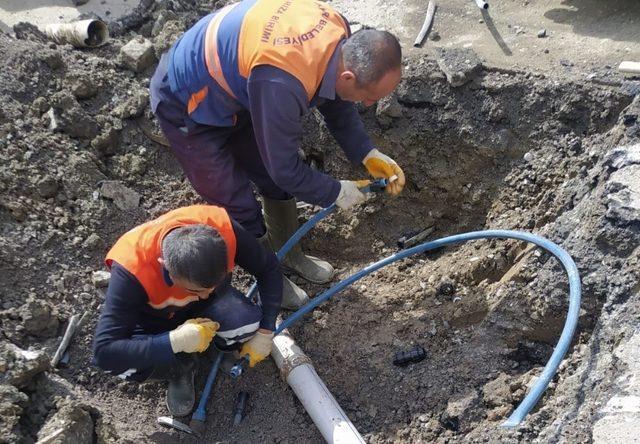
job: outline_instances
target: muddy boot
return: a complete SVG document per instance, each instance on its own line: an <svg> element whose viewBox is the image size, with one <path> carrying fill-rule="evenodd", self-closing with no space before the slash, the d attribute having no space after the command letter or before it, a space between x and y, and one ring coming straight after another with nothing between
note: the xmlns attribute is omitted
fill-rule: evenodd
<svg viewBox="0 0 640 444"><path fill-rule="evenodd" d="M281 305L284 309L295 310L301 307L309 301L309 297L305 291L299 287L285 276L283 274L283 297ZM271 250L272 250L267 233L258 239L258 240L262 246Z"/></svg>
<svg viewBox="0 0 640 444"><path fill-rule="evenodd" d="M166 400L166 405L171 415L175 417L180 417L189 415L193 409L195 402L195 398L194 377L197 365L197 358L192 354L180 353L176 355L177 363L169 367L165 367L156 368L150 376L148 380L168 380L168 386Z"/></svg>
<svg viewBox="0 0 640 444"><path fill-rule="evenodd" d="M297 216L296 200L294 198L287 200L275 200L263 197L264 217L270 244L274 251L278 251L284 244L295 232L299 227ZM291 249L282 262L283 266L294 271L303 278L309 281L320 284L329 282L332 278L334 274L334 269L329 263L312 256L308 256L304 254L299 243Z"/></svg>

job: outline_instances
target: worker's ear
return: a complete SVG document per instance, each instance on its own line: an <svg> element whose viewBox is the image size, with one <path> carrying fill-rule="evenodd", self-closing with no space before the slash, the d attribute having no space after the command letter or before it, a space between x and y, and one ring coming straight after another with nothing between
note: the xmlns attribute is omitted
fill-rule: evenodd
<svg viewBox="0 0 640 444"><path fill-rule="evenodd" d="M351 71L346 70L348 71L342 71L339 76L341 80L348 83L352 83L355 82L356 78L355 74Z"/></svg>
<svg viewBox="0 0 640 444"><path fill-rule="evenodd" d="M157 260L163 267L165 263L165 262L163 258L162 257L158 257Z"/></svg>

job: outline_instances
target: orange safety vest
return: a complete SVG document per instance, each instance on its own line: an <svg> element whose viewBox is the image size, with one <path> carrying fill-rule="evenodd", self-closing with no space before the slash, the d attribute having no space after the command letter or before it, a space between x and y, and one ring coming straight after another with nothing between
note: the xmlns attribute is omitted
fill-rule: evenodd
<svg viewBox="0 0 640 444"><path fill-rule="evenodd" d="M227 271L231 272L235 265L236 239L229 215L223 208L207 205L194 205L173 210L156 219L138 226L121 236L108 253L105 260L106 265L110 269L114 261L121 265L136 278L146 291L149 305L157 309L162 309L168 306L183 306L200 299L175 285L169 286L165 281L163 274L163 268L157 259L161 257L162 240L173 229L183 226L197 224L205 224L215 229L225 242L227 249Z"/></svg>
<svg viewBox="0 0 640 444"><path fill-rule="evenodd" d="M281 69L298 79L304 87L310 102L318 89L330 59L340 41L349 36L349 26L340 14L326 3L314 0L245 0L228 6L204 18L186 33L172 50L169 77L173 91L180 91L186 102L188 112L193 119L201 123L223 126L234 125L237 108L220 99L217 89L241 107L249 109L247 81L253 68L260 65L270 65Z"/></svg>

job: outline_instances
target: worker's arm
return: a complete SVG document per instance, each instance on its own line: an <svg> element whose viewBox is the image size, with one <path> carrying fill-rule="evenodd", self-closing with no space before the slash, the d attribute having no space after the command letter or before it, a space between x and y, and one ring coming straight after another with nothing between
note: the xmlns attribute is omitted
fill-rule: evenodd
<svg viewBox="0 0 640 444"><path fill-rule="evenodd" d="M114 262L111 269L111 276L103 309L96 330L94 338L94 356L95 362L100 368L118 374L132 368L142 369L154 366L168 364L174 362L174 356L169 337L169 332L155 335L145 335L132 338L134 330L139 320L140 311L147 301L146 292L136 278L120 265Z"/></svg>
<svg viewBox="0 0 640 444"><path fill-rule="evenodd" d="M291 75L275 67L265 65L254 68L248 80L248 90L251 116L256 140L261 157L270 176L279 187L303 201L325 207L336 201L340 190L340 183L327 175L312 169L301 160L297 152L302 139L303 131L301 117L308 112L307 98L302 84Z"/></svg>
<svg viewBox="0 0 640 444"><path fill-rule="evenodd" d="M354 163L361 163L364 158L374 147L372 142L367 133L354 103L343 100L336 96L335 100L328 100L317 108L324 118L328 128L350 161Z"/></svg>
<svg viewBox="0 0 640 444"><path fill-rule="evenodd" d="M238 222L232 221L233 229L236 236L236 263L247 272L253 275L256 279L262 305L263 317L260 323L260 328L271 331L275 330L276 319L280 309L282 299L283 277L280 265L274 253L261 245L251 233L247 232Z"/></svg>

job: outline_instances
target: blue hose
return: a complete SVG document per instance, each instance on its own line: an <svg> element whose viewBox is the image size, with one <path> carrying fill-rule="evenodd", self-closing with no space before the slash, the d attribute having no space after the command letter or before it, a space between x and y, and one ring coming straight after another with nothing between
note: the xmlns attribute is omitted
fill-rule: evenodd
<svg viewBox="0 0 640 444"><path fill-rule="evenodd" d="M509 428L515 427L520 424L537 402L549 384L569 346L578 322L581 293L581 287L577 267L568 253L556 244L544 238L528 233L506 230L486 230L466 233L447 237L425 243L399 252L366 267L335 285L317 297L295 312L280 324L275 331L276 335L299 320L307 313L345 288L365 276L387 265L410 256L443 247L447 245L457 244L471 240L497 238L515 239L533 243L553 254L563 265L568 275L569 281L569 307L567 317L559 340L553 352L542 373L531 390L502 426Z"/></svg>

